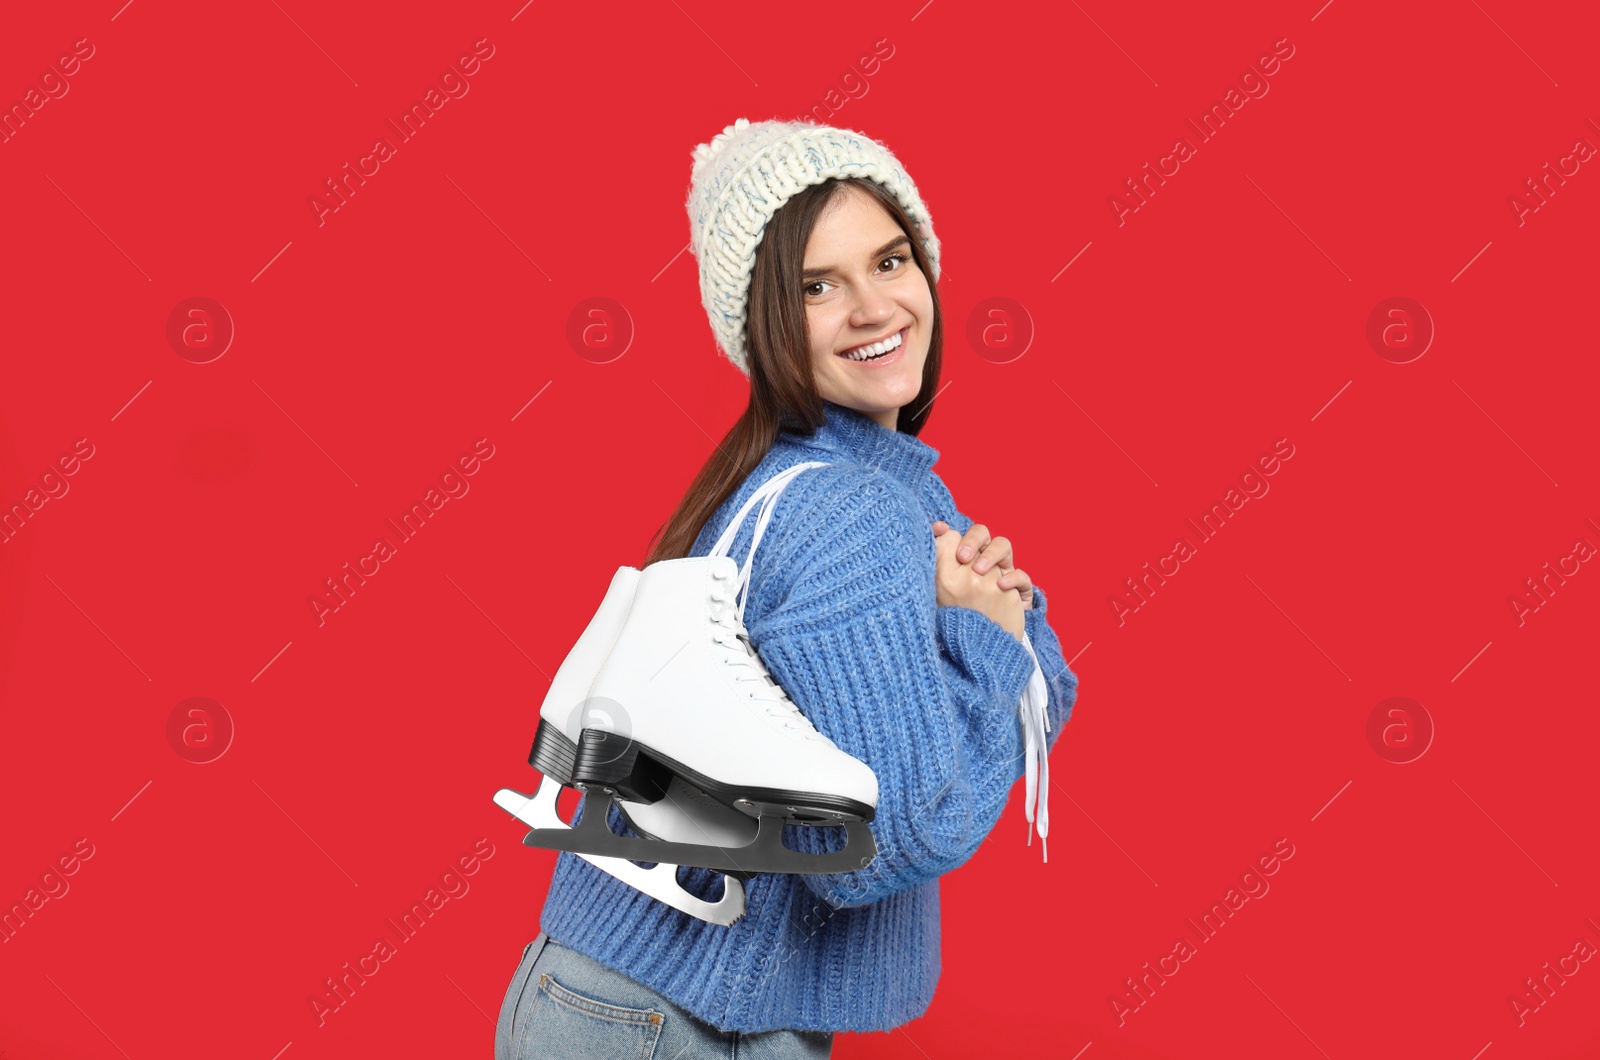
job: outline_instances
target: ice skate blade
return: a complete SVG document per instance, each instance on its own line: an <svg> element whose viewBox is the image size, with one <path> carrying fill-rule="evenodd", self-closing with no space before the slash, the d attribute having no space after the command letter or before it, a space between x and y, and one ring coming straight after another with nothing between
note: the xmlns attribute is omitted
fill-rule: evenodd
<svg viewBox="0 0 1600 1060"><path fill-rule="evenodd" d="M730 926L744 914L746 907L743 883L739 878L723 875L724 892L721 900L710 902L689 893L676 881L676 864L660 863L647 870L629 860L573 850L587 861L652 898L697 918L721 926ZM557 801L562 785L544 777L537 793L531 797L507 788L500 789L494 796L495 803L532 828L522 842L526 845L549 849L565 849L531 841L536 834L573 830L557 814ZM633 860L660 861L657 857L640 857Z"/></svg>
<svg viewBox="0 0 1600 1060"><path fill-rule="evenodd" d="M616 801L613 793L595 788L587 792L595 801L586 804L582 819L576 827L557 821L559 827L536 827L523 838L526 845L625 861L665 862L749 874L764 873L821 874L851 872L867 867L877 855L875 840L869 827L861 821L843 821L848 841L844 850L822 854L810 854L791 850L782 844L784 820L771 816L760 819L758 833L748 844L732 848L622 836L612 831L608 821L609 809Z"/></svg>
<svg viewBox="0 0 1600 1060"><path fill-rule="evenodd" d="M752 817L776 817L787 823L802 825L842 826L872 821L876 807L842 795L729 785L709 777L622 734L602 729L584 729L581 733L569 783L586 790L601 787L617 792L621 798L644 802L660 800L673 775L681 777L702 792Z"/></svg>

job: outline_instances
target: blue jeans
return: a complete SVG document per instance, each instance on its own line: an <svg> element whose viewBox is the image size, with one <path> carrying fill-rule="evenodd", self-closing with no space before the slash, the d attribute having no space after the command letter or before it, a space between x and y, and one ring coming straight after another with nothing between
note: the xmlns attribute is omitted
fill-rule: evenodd
<svg viewBox="0 0 1600 1060"><path fill-rule="evenodd" d="M722 1031L702 1021L648 987L580 953L562 946L542 931L526 948L502 1004L495 1037L494 1060L707 1060L712 1057L737 1060L824 1060L832 1054L832 1032L781 1030L752 1034Z"/></svg>

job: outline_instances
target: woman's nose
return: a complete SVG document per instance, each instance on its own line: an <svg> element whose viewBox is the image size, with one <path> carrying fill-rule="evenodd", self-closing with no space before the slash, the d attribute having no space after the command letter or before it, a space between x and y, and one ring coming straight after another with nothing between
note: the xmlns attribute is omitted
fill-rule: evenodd
<svg viewBox="0 0 1600 1060"><path fill-rule="evenodd" d="M894 303L892 299L868 285L864 288L858 288L852 321L859 326L885 322L892 316L894 311Z"/></svg>

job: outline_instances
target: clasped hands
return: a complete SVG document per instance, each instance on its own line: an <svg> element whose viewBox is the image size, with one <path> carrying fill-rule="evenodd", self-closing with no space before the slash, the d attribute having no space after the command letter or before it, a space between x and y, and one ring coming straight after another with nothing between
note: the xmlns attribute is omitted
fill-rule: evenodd
<svg viewBox="0 0 1600 1060"><path fill-rule="evenodd" d="M936 547L936 594L938 606L963 606L983 613L1022 641L1026 642L1025 611L1032 608L1033 588L1029 575L1013 566L1011 545L1006 537L991 537L985 525L974 523L964 535L957 534L949 524L936 519L931 525Z"/></svg>

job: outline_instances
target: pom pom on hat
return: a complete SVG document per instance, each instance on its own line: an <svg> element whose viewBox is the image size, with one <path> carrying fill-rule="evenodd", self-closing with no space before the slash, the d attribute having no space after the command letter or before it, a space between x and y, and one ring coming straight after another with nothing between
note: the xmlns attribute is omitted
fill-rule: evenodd
<svg viewBox="0 0 1600 1060"><path fill-rule="evenodd" d="M749 289L756 252L768 221L788 200L803 189L836 177L858 177L873 180L891 192L914 223L931 268L930 283L938 280L939 245L927 209L909 175L885 145L859 132L806 122L763 121L754 123L740 117L708 142L695 146L687 207L691 231L691 249L698 262L702 301L721 351L747 376L750 372L746 342Z"/></svg>

